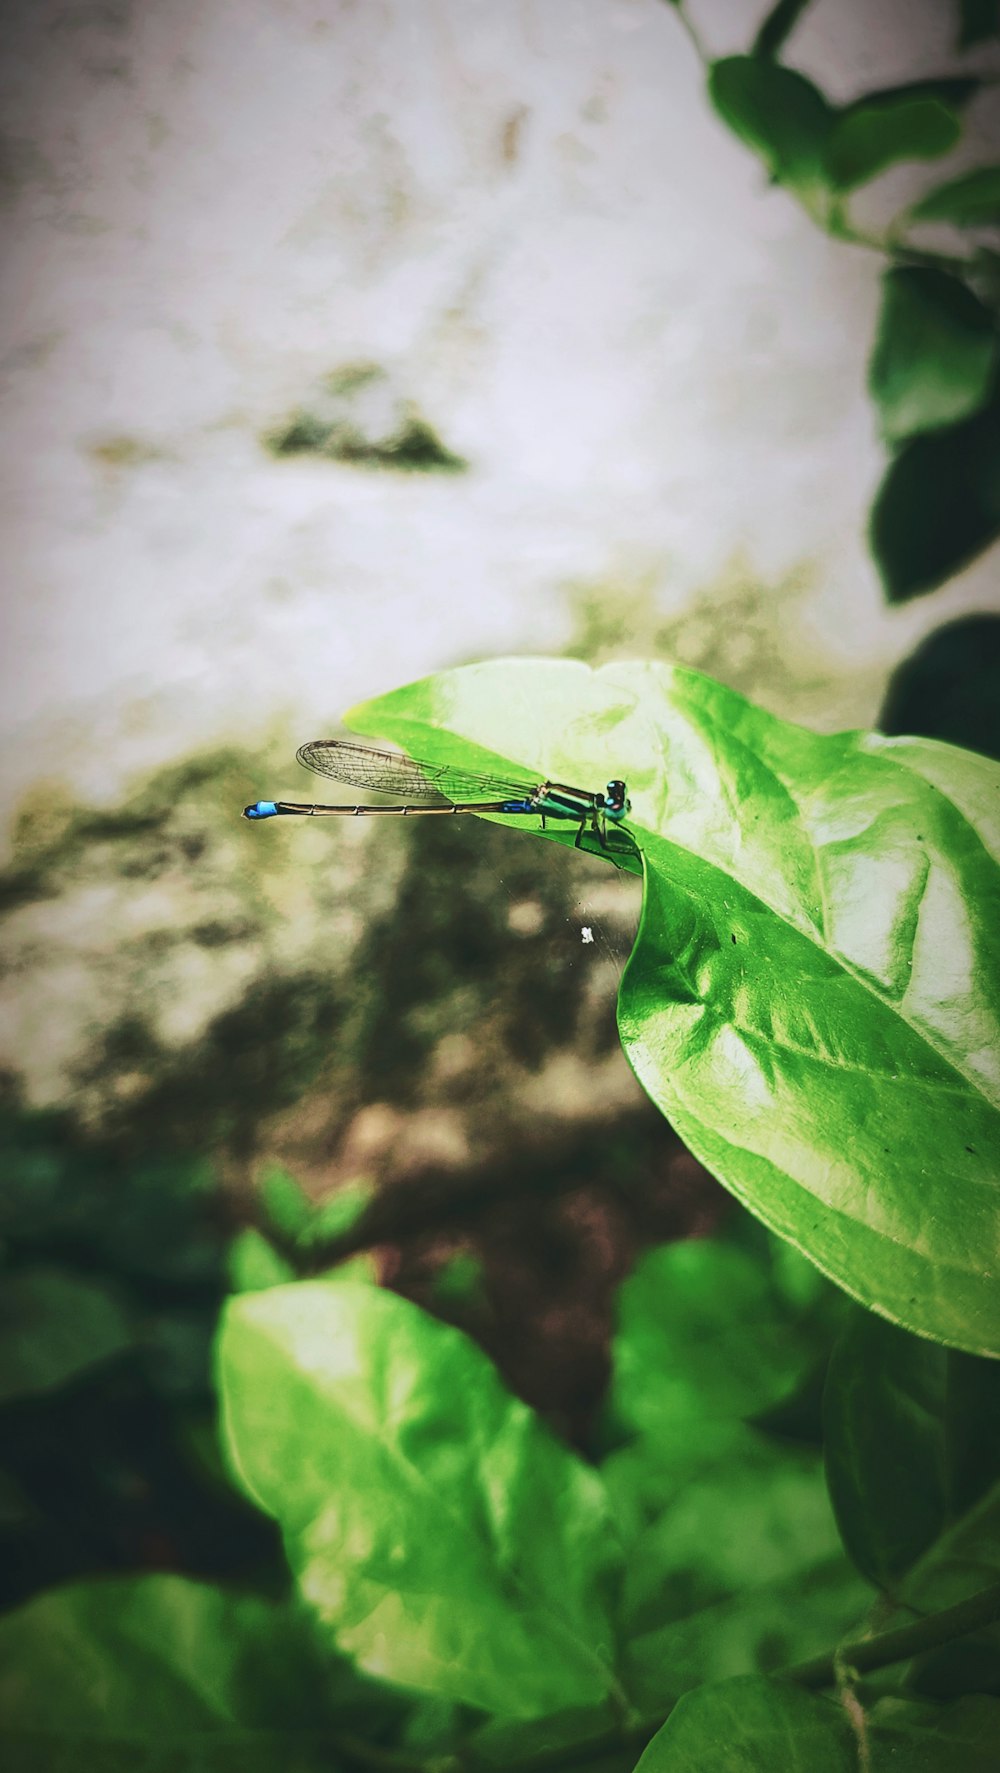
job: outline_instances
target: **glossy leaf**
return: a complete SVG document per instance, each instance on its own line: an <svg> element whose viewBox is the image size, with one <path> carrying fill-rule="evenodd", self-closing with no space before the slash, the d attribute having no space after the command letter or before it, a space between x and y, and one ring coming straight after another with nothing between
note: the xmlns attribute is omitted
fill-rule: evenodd
<svg viewBox="0 0 1000 1773"><path fill-rule="evenodd" d="M889 601L896 604L935 589L977 557L1000 536L1000 407L994 405L972 418L940 432L911 438L890 464L876 496L870 520L871 545Z"/></svg>
<svg viewBox="0 0 1000 1773"><path fill-rule="evenodd" d="M639 934L619 995L619 1030L636 1075L699 1159L756 1214L855 1297L905 1327L977 1353L1000 1353L1000 1294L992 1261L1000 1190L993 1159L1000 1137L1000 830L1000 771L983 758L931 742L866 734L816 735L771 716L698 673L660 664L610 666L599 672L565 661L503 661L445 673L353 710L354 728L444 761L487 759L585 786L620 772L633 799L629 828L644 857L645 895Z"/></svg>
<svg viewBox="0 0 1000 1773"><path fill-rule="evenodd" d="M753 44L752 54L757 57L773 58L777 56L811 0L777 0L761 24Z"/></svg>
<svg viewBox="0 0 1000 1773"><path fill-rule="evenodd" d="M899 161L933 159L950 151L961 138L961 123L951 108L936 97L903 95L863 99L841 111L834 122L827 145L826 166L831 186L841 191L854 190Z"/></svg>
<svg viewBox="0 0 1000 1773"><path fill-rule="evenodd" d="M713 106L730 129L758 154L775 180L804 195L826 184L824 157L833 114L821 92L803 76L760 56L734 56L711 64L707 85Z"/></svg>
<svg viewBox="0 0 1000 1773"><path fill-rule="evenodd" d="M1000 226L1000 165L976 167L928 191L908 212L910 222L944 221L960 226Z"/></svg>
<svg viewBox="0 0 1000 1773"><path fill-rule="evenodd" d="M52 1392L133 1346L135 1338L127 1316L113 1294L102 1283L53 1268L39 1267L4 1275L0 1281L0 1402Z"/></svg>
<svg viewBox="0 0 1000 1773"><path fill-rule="evenodd" d="M895 268L885 273L878 331L869 369L869 388L879 412L883 435L894 444L912 435L955 423L978 412L990 398L1000 357L1000 337L993 316L959 280L934 268Z"/></svg>
<svg viewBox="0 0 1000 1773"><path fill-rule="evenodd" d="M591 1704L615 1690L607 1583L619 1560L604 1491L598 1476L553 1439L529 1409L506 1392L487 1357L461 1334L386 1291L340 1283L313 1282L239 1297L228 1304L220 1342L219 1367L228 1448L238 1476L253 1500L278 1519L302 1593L337 1644L372 1674L503 1716L528 1718Z"/></svg>

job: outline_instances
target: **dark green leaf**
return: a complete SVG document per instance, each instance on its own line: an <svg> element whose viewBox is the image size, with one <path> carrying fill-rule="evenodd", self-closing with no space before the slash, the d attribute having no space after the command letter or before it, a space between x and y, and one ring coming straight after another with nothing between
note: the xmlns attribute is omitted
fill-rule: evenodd
<svg viewBox="0 0 1000 1773"><path fill-rule="evenodd" d="M871 1589L851 1570L841 1548L818 1454L772 1443L749 1428L731 1432L729 1443L697 1464L690 1457L670 1484L669 1470L640 1472L640 1519L629 1530L626 1576L621 1598L622 1670L629 1693L641 1708L655 1710L683 1691L702 1682L782 1664L825 1649L858 1623L870 1601ZM623 1470L637 1453L629 1448L609 1461L608 1486L620 1492Z"/></svg>
<svg viewBox="0 0 1000 1773"><path fill-rule="evenodd" d="M883 434L893 445L912 435L951 425L980 411L991 397L1000 351L1000 338L993 317L963 283L936 268L893 268L884 274L879 329L869 367L869 388L879 412Z"/></svg>
<svg viewBox="0 0 1000 1773"><path fill-rule="evenodd" d="M898 85L864 92L842 110L841 116L862 108L867 109L879 106L895 107L902 100L933 98L953 110L962 110L983 89L983 79L973 75L948 74L928 77Z"/></svg>
<svg viewBox="0 0 1000 1773"><path fill-rule="evenodd" d="M995 1773L1000 1711L998 1702L979 1695L942 1707L895 1700L880 1700L854 1732L847 1707L774 1680L749 1677L706 1686L683 1697L641 1758L636 1773L704 1773L705 1768L724 1766L728 1773L855 1773L860 1766L872 1773Z"/></svg>
<svg viewBox="0 0 1000 1773"><path fill-rule="evenodd" d="M228 1729L304 1729L321 1724L331 1712L368 1702L372 1689L343 1664L319 1661L302 1617L287 1606L225 1591L176 1576L156 1575L83 1583L47 1593L0 1620L0 1716L9 1731L51 1732L79 1739L108 1736L148 1743Z"/></svg>
<svg viewBox="0 0 1000 1773"><path fill-rule="evenodd" d="M986 39L1000 35L1000 0L958 0L960 23L958 45L960 49L968 48Z"/></svg>
<svg viewBox="0 0 1000 1773"><path fill-rule="evenodd" d="M756 57L773 58L777 55L811 0L777 0L761 25L753 44L752 53Z"/></svg>
<svg viewBox="0 0 1000 1773"><path fill-rule="evenodd" d="M934 631L893 672L877 723L886 734L914 734L968 747L1000 762L1000 616L985 614L963 617Z"/></svg>
<svg viewBox="0 0 1000 1773"><path fill-rule="evenodd" d="M334 1741L302 1737L292 1728L278 1732L253 1732L234 1730L203 1732L195 1736L166 1728L153 1737L147 1735L84 1737L48 1731L4 1734L4 1773L338 1773L346 1764L336 1754Z"/></svg>
<svg viewBox="0 0 1000 1773"><path fill-rule="evenodd" d="M862 100L841 112L832 126L827 149L826 166L830 184L839 191L849 191L867 182L898 161L934 159L950 151L960 139L961 125L954 111L935 97L903 97L894 100L880 97L871 101Z"/></svg>
<svg viewBox="0 0 1000 1773"><path fill-rule="evenodd" d="M39 1267L4 1276L0 1282L0 1401L50 1392L134 1346L134 1336L128 1318L111 1292L101 1283L52 1268Z"/></svg>
<svg viewBox="0 0 1000 1773"><path fill-rule="evenodd" d="M1000 1735L1000 1702L983 1694L974 1694L947 1705L930 1705L889 1698L877 1702L870 1713L871 1773L955 1773L996 1773Z"/></svg>
<svg viewBox="0 0 1000 1773"><path fill-rule="evenodd" d="M797 192L806 195L825 185L824 158L833 114L821 92L804 77L771 61L753 56L736 56L712 63L707 86L714 107L728 127L759 155L774 178Z"/></svg>
<svg viewBox="0 0 1000 1773"><path fill-rule="evenodd" d="M890 1609L884 1596L869 1617L868 1630L879 1634L959 1604L994 1587L1000 1580L1000 1483L996 1483L954 1526L950 1527L899 1584ZM941 1645L905 1664L894 1664L882 1679L893 1691L907 1690L936 1699L957 1697L970 1692L989 1692L1000 1696L1000 1625L995 1624Z"/></svg>
<svg viewBox="0 0 1000 1773"><path fill-rule="evenodd" d="M629 827L644 856L645 896L638 940L620 988L619 1027L638 1078L702 1162L765 1223L803 1250L846 1291L908 1328L980 1354L1000 1353L1000 1294L988 1253L995 1245L998 1191L994 1154L1000 1141L1000 837L995 826L1000 774L987 760L947 746L862 733L816 735L773 717L700 674L661 664L610 666L596 673L569 661L522 660L467 667L424 681L352 712L353 726L431 758L587 784L621 773L633 798Z"/></svg>
<svg viewBox="0 0 1000 1773"><path fill-rule="evenodd" d="M994 406L957 426L907 441L889 466L877 494L870 518L871 544L889 602L898 603L935 589L967 565L1000 536L1000 409Z"/></svg>
<svg viewBox="0 0 1000 1773"><path fill-rule="evenodd" d="M852 1314L831 1358L824 1403L827 1478L843 1541L858 1568L879 1586L890 1587L936 1539L947 1522L949 1501L945 1422L948 1352L860 1310Z"/></svg>
<svg viewBox="0 0 1000 1773"><path fill-rule="evenodd" d="M236 1471L251 1497L279 1520L302 1592L332 1636L363 1667L395 1682L505 1716L527 1718L591 1704L616 1690L607 1585L620 1559L603 1486L597 1475L551 1437L530 1410L506 1392L487 1357L463 1336L388 1291L339 1283L314 1282L239 1296L227 1305L219 1356L226 1436Z"/></svg>
<svg viewBox="0 0 1000 1773"><path fill-rule="evenodd" d="M908 212L908 220L915 223L941 221L961 226L979 226L1000 225L1000 166L980 166L929 190Z"/></svg>
<svg viewBox="0 0 1000 1773"><path fill-rule="evenodd" d="M684 1695L640 1759L635 1773L706 1773L706 1769L725 1767L725 1773L857 1773L857 1745L844 1710L837 1703L764 1678L749 1676L711 1684Z"/></svg>

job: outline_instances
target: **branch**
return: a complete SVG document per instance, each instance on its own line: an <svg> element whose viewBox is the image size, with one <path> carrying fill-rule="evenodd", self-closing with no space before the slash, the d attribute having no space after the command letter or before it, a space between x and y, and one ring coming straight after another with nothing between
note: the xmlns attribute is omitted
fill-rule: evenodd
<svg viewBox="0 0 1000 1773"><path fill-rule="evenodd" d="M1000 1582L949 1608L872 1637L843 1645L834 1653L827 1653L776 1672L774 1677L792 1681L809 1689L821 1689L836 1685L836 1666L848 1666L861 1674L902 1661L1000 1620Z"/></svg>

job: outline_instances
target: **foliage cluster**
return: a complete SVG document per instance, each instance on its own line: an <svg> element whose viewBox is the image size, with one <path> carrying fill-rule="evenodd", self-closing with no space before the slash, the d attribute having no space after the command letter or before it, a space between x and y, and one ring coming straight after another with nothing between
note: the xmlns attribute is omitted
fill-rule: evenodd
<svg viewBox="0 0 1000 1773"><path fill-rule="evenodd" d="M966 108L989 91L991 80L975 73L954 73L862 93L847 104L833 104L815 84L780 58L810 0L780 0L762 23L750 53L705 62L709 96L719 116L762 160L772 180L788 191L833 238L878 252L886 259L878 326L869 366L869 387L890 459L870 515L870 544L889 600L897 603L932 590L977 557L1000 533L1000 164L975 165L931 186L879 233L858 225L850 212L853 195L894 165L935 161L960 145ZM964 0L959 9L957 48L966 49L997 33L996 9ZM683 0L670 0L676 10L702 50Z"/></svg>

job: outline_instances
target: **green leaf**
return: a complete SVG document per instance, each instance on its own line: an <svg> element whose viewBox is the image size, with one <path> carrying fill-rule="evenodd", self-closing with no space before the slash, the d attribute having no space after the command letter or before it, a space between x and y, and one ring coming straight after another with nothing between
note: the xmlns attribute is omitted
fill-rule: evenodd
<svg viewBox="0 0 1000 1773"><path fill-rule="evenodd" d="M883 435L894 445L912 435L949 425L977 413L990 399L1000 355L1000 336L989 310L957 279L934 268L893 268L883 276L881 312L876 342L869 366L869 389L879 411Z"/></svg>
<svg viewBox="0 0 1000 1773"><path fill-rule="evenodd" d="M986 759L932 742L866 734L817 735L773 717L700 674L658 663L589 669L570 661L521 660L472 666L423 681L352 711L352 726L442 762L500 761L507 768L586 786L623 775L633 802L628 828L643 854L645 894L638 939L619 991L619 1030L636 1075L698 1158L767 1225L801 1249L847 1292L902 1326L979 1354L1000 1354L1000 1293L992 1264L1000 1191L993 1157L1000 1141L1000 831L996 830L1000 771Z"/></svg>
<svg viewBox="0 0 1000 1773"><path fill-rule="evenodd" d="M643 1755L635 1773L703 1773L706 1767L721 1767L720 1752L723 1743L725 1773L854 1773L862 1765L868 1773L988 1773L995 1773L1000 1703L980 1695L944 1707L881 1700L863 1721L863 1737L854 1733L846 1706L777 1681L750 1677L704 1687L683 1697Z"/></svg>
<svg viewBox="0 0 1000 1773"><path fill-rule="evenodd" d="M1000 35L1000 0L958 0L960 23L958 48L965 49L989 38Z"/></svg>
<svg viewBox="0 0 1000 1773"><path fill-rule="evenodd" d="M967 747L1000 762L1000 697L996 694L1000 676L1000 615L984 613L960 618L933 631L892 673L878 721L880 729L888 734L912 733Z"/></svg>
<svg viewBox="0 0 1000 1773"><path fill-rule="evenodd" d="M895 1699L882 1699L873 1706L870 1716L871 1773L942 1773L995 1773L1000 1735L1000 1702L979 1692L946 1705L930 1705Z"/></svg>
<svg viewBox="0 0 1000 1773"><path fill-rule="evenodd" d="M818 1453L772 1443L751 1429L741 1429L715 1453L689 1466L672 1486L662 1481L659 1499L648 1479L642 1499L647 1517L630 1535L620 1617L624 1643L622 1672L629 1693L641 1708L654 1710L691 1686L790 1662L830 1647L863 1616L872 1590L851 1569L842 1552ZM610 1464L621 1464L627 1455L616 1455Z"/></svg>
<svg viewBox="0 0 1000 1773"><path fill-rule="evenodd" d="M933 590L964 568L1000 536L1000 406L994 405L969 420L940 432L914 437L904 444L888 468L877 493L870 519L871 546L890 603L899 603Z"/></svg>
<svg viewBox="0 0 1000 1773"><path fill-rule="evenodd" d="M51 1392L134 1346L134 1334L125 1312L105 1285L54 1268L38 1267L5 1275L0 1283L0 1402Z"/></svg>
<svg viewBox="0 0 1000 1773"><path fill-rule="evenodd" d="M337 1773L348 1764L333 1755L333 1744L318 1740L300 1740L292 1729L278 1733L264 1733L235 1730L215 1731L194 1736L164 1731L154 1739L146 1736L80 1737L53 1732L7 1733L3 1739L4 1773L274 1773Z"/></svg>
<svg viewBox="0 0 1000 1773"><path fill-rule="evenodd" d="M594 1703L615 1690L607 1585L619 1561L603 1487L596 1474L555 1441L529 1409L506 1392L488 1358L466 1338L395 1295L372 1288L316 1282L241 1296L228 1304L218 1352L226 1436L235 1470L249 1495L279 1520L302 1593L338 1644L365 1668L397 1683L516 1719Z"/></svg>
<svg viewBox="0 0 1000 1773"><path fill-rule="evenodd" d="M287 1261L263 1235L254 1228L246 1228L231 1240L227 1257L227 1269L230 1288L233 1292L252 1292L287 1283L295 1279L295 1272Z"/></svg>
<svg viewBox="0 0 1000 1773"><path fill-rule="evenodd" d="M977 167L932 189L908 210L906 219L912 223L941 221L968 227L1000 225L1000 165Z"/></svg>
<svg viewBox="0 0 1000 1773"><path fill-rule="evenodd" d="M296 1179L279 1165L270 1165L260 1179L259 1189L270 1224L287 1238L295 1238L307 1231L313 1218L314 1208Z"/></svg>
<svg viewBox="0 0 1000 1773"><path fill-rule="evenodd" d="M971 1507L1000 1475L1000 1364L938 1347L860 1311L852 1314L831 1356L824 1402L827 1472L831 1496L844 1542L858 1567L877 1584L890 1589L961 1513Z"/></svg>
<svg viewBox="0 0 1000 1773"><path fill-rule="evenodd" d="M52 1591L0 1619L0 1714L8 1731L51 1733L84 1741L105 1737L149 1744L199 1737L225 1729L306 1729L320 1726L332 1711L370 1703L368 1687L348 1668L318 1660L303 1617L287 1607L171 1575L103 1579Z"/></svg>
<svg viewBox="0 0 1000 1773"><path fill-rule="evenodd" d="M711 1421L741 1420L764 1411L791 1395L804 1378L817 1352L763 1266L744 1251L721 1241L691 1238L649 1252L621 1288L618 1301L618 1327L613 1346L612 1412L624 1426L640 1431L665 1453L690 1444L692 1434Z"/></svg>
<svg viewBox="0 0 1000 1773"><path fill-rule="evenodd" d="M986 1254L995 1239L1000 1088L1000 835L995 828L1000 771L985 759L922 739L887 739L875 734L815 734L767 713L697 672L655 663L589 669L572 661L511 660L446 672L354 710L350 725L442 762L487 760L583 786L622 773L634 803L627 827L644 855L645 895L637 942L619 992L619 1030L635 1074L701 1162L767 1225L797 1246L845 1291L909 1329L984 1355L1000 1352L1000 1294Z"/></svg>
<svg viewBox="0 0 1000 1773"><path fill-rule="evenodd" d="M894 1589L891 1607L883 1595L868 1619L868 1632L875 1634L896 1629L918 1618L948 1609L994 1587L1000 1580L1000 1485L998 1481L940 1538ZM935 1699L950 1699L971 1692L989 1692L1000 1695L1000 1625L994 1624L944 1643L904 1664L895 1664L883 1673L881 1685Z"/></svg>
<svg viewBox="0 0 1000 1773"><path fill-rule="evenodd" d="M862 185L899 161L935 159L949 152L961 138L961 124L954 111L938 97L903 94L862 98L839 113L830 132L825 161L830 184L839 191L850 191Z"/></svg>
<svg viewBox="0 0 1000 1773"><path fill-rule="evenodd" d="M777 56L811 0L777 0L761 25L753 44L752 53L755 57L772 58Z"/></svg>
<svg viewBox="0 0 1000 1773"><path fill-rule="evenodd" d="M844 1542L858 1567L879 1586L891 1586L937 1538L946 1523L948 1511L945 1423L948 1352L859 1310L852 1315L831 1357L824 1402L827 1472L831 1496Z"/></svg>
<svg viewBox="0 0 1000 1773"><path fill-rule="evenodd" d="M844 1711L837 1703L764 1678L749 1676L709 1685L684 1695L640 1759L635 1773L705 1773L706 1768L718 1766L723 1743L726 1773L814 1773L857 1773L856 1745Z"/></svg>
<svg viewBox="0 0 1000 1773"><path fill-rule="evenodd" d="M736 56L714 62L709 69L708 90L715 109L727 126L761 157L773 178L800 194L809 194L826 185L825 152L833 114L821 92L803 76L766 59L752 56Z"/></svg>

